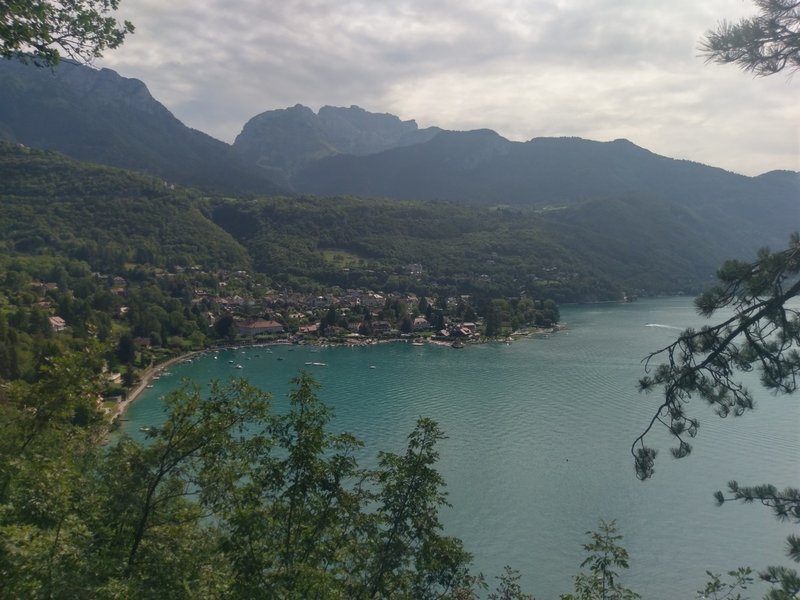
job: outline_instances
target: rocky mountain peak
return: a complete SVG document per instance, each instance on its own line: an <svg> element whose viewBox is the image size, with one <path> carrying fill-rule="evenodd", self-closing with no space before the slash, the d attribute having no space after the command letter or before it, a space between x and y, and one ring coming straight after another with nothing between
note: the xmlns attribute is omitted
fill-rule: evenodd
<svg viewBox="0 0 800 600"><path fill-rule="evenodd" d="M348 107L323 106L318 113L303 105L299 104L289 108L266 111L249 120L235 140L234 147L244 159L268 172L270 177L286 185L296 173L306 165L322 158L339 154L364 156L427 141L439 132L438 127L420 130L414 120L404 121L394 115L386 113L373 113L355 105Z"/></svg>

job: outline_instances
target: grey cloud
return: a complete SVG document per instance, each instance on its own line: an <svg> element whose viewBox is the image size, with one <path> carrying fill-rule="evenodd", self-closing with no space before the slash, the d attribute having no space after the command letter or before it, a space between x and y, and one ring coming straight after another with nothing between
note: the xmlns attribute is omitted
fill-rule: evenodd
<svg viewBox="0 0 800 600"><path fill-rule="evenodd" d="M279 3L254 0L123 0L121 15L134 21L138 32L119 50L109 53L103 64L146 81L153 94L188 124L230 142L247 119L265 110L301 103L311 106L357 104L374 111L390 111L421 124L457 128L491 127L514 139L559 133L584 136L626 137L657 152L680 155L680 141L702 135L704 154L693 159L754 174L755 164L796 169L796 135L787 119L800 119L790 87L748 78L736 70L704 65L696 56L696 38L720 17L736 18L748 6L726 0L674 0L669 3L652 0L441 0L387 0L380 2L349 0L287 0ZM735 114L740 127L734 145L719 113ZM764 139L764 130L778 139Z"/></svg>

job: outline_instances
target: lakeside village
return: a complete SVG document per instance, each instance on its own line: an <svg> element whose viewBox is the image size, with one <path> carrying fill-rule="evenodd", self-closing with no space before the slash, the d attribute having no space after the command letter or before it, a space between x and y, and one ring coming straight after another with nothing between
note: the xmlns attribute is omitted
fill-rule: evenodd
<svg viewBox="0 0 800 600"><path fill-rule="evenodd" d="M429 343L446 344L456 348L492 340L510 341L519 336L550 334L558 328L559 312L555 301L528 298L474 299L467 295L419 295L414 293L332 288L321 294L276 289L263 275L242 271L208 273L197 267L186 269L176 267L169 271L132 272L127 277L89 272L82 277L61 272L58 281L30 279L27 287L41 323L44 311L51 339L73 340L68 346L77 346L81 338L96 337L110 346L104 376L107 381L106 402L120 401L137 392L167 362L188 354L221 347L266 344L336 344L367 345L393 341L420 344ZM107 404L109 412L118 412Z"/></svg>

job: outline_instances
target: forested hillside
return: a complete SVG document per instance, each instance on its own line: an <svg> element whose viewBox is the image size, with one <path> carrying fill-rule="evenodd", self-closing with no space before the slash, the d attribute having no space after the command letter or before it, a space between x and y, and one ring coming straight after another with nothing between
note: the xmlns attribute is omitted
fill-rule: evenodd
<svg viewBox="0 0 800 600"><path fill-rule="evenodd" d="M759 220L775 224L773 229L758 225L759 217L746 221L726 211L725 205L702 210L632 199L585 202L562 210L542 211L479 208L451 202L419 202L339 197L335 198L266 198L249 202L225 201L214 203L213 219L248 249L257 268L284 283L297 285L309 278L329 285L373 287L383 289L426 289L445 286L463 293L515 296L524 291L565 302L621 299L623 290L629 294L663 294L697 291L711 280L718 264L727 258L745 256L767 243L779 248L789 236L787 213L764 211Z"/></svg>
<svg viewBox="0 0 800 600"><path fill-rule="evenodd" d="M56 153L31 150L8 144L0 145L0 243L6 252L59 255L86 261L95 269L112 272L120 270L126 263L148 264L157 267L189 266L201 264L208 268L248 268L250 261L248 255L236 241L213 224L202 211L203 204L197 195L168 185L157 179L118 169L77 162Z"/></svg>
<svg viewBox="0 0 800 600"><path fill-rule="evenodd" d="M760 207L741 201L694 206L678 206L632 198L591 201L558 210L489 209L450 202L415 202L343 197L234 199L203 195L167 185L163 181L121 170L73 161L59 154L7 145L0 147L0 243L10 253L63 255L85 261L95 270L114 271L129 263L154 267L253 268L282 286L309 290L332 285L390 290L439 291L486 296L516 296L524 292L561 301L618 300L623 295L697 291L712 277L717 265L725 258L746 256L767 243L779 248L790 231L793 213L787 202Z"/></svg>

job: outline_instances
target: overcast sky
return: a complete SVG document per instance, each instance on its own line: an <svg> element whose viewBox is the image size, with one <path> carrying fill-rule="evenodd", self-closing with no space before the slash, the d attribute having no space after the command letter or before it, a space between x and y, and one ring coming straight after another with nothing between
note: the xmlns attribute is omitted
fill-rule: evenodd
<svg viewBox="0 0 800 600"><path fill-rule="evenodd" d="M122 0L118 15L133 22L137 30L123 45L95 63L145 81L153 95L186 124L231 143L248 119L264 111L300 103L312 107L357 105L374 112L386 112L417 121L420 127L435 125L449 129L492 128L509 139L522 140L543 136L577 136L601 141L624 137L661 155L692 160L753 176L772 169L800 170L800 79L783 74L757 79L733 66L708 65L696 55L699 36L723 18L733 20L756 13L749 0Z"/></svg>

